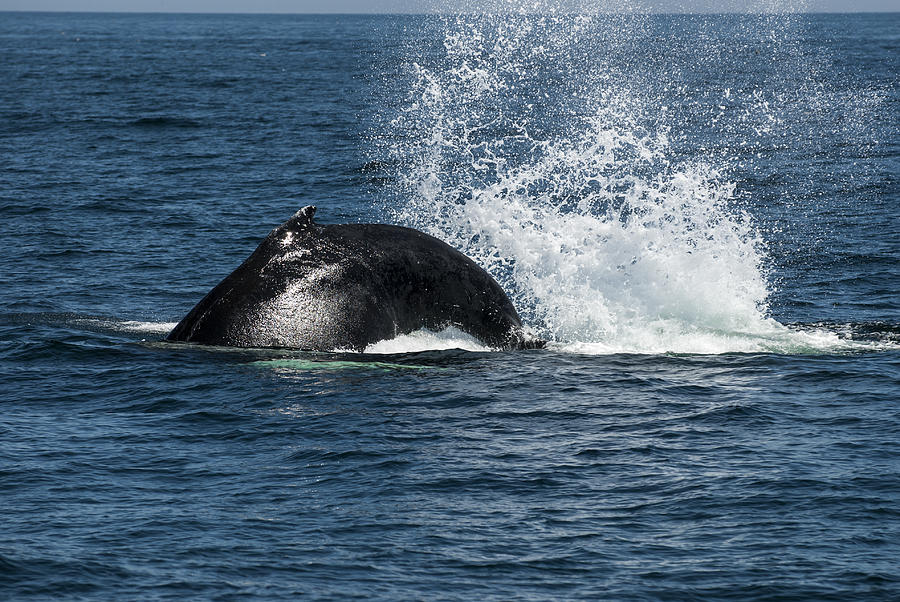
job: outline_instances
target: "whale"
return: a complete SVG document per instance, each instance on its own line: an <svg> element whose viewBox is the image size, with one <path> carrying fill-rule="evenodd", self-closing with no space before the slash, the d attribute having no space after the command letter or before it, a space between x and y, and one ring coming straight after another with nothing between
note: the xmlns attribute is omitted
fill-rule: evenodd
<svg viewBox="0 0 900 602"><path fill-rule="evenodd" d="M315 351L363 351L371 344L424 329L438 331L451 327L464 331L488 347L502 350L543 347L543 342L529 335L509 298L493 277L470 258L437 238L411 228L386 224L319 224L314 221L316 206L305 206L268 234L255 251L236 269L199 301L168 335L166 341L244 348L285 348Z"/></svg>

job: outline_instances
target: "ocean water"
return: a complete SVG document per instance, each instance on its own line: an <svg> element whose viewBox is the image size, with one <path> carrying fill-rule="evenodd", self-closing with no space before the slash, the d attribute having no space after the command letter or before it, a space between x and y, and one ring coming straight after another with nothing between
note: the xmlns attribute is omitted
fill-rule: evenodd
<svg viewBox="0 0 900 602"><path fill-rule="evenodd" d="M439 16L266 16L0 13L0 219L0 599L26 599L429 599L452 600L643 599L888 600L900 596L900 261L900 15L804 15L774 5L753 15L663 16L564 13ZM419 227L455 245L491 271L511 296L529 329L550 342L545 350L494 352L460 331L422 332L377 343L361 354L219 349L162 343L167 331L274 227L306 204L316 204L320 222L390 222Z"/></svg>

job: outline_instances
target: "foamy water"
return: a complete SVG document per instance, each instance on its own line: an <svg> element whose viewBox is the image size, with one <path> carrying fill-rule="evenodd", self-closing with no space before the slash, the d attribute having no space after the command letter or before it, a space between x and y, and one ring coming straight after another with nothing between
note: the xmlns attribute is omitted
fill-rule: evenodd
<svg viewBox="0 0 900 602"><path fill-rule="evenodd" d="M368 354L397 354L436 350L444 350L459 349L478 352L486 352L491 350L475 338L453 326L438 332L426 330L421 330L408 334L399 336L393 339L381 341L371 344L363 352Z"/></svg>
<svg viewBox="0 0 900 602"><path fill-rule="evenodd" d="M168 334L178 324L175 322L156 322L134 321L124 321L117 323L118 327L125 331L132 332L139 332L151 334Z"/></svg>
<svg viewBox="0 0 900 602"><path fill-rule="evenodd" d="M116 332L135 333L143 333L157 335L167 335L176 326L177 322L163 322L109 319L95 318L80 318L72 320L72 322L85 327L102 329Z"/></svg>

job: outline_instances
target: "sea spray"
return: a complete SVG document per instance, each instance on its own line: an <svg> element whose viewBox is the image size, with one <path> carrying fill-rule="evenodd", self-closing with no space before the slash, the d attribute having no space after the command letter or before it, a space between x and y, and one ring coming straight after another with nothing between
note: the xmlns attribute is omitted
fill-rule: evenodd
<svg viewBox="0 0 900 602"><path fill-rule="evenodd" d="M490 271L513 297L529 326L553 342L627 351L707 351L710 332L731 338L737 333L760 335L780 328L765 316L768 291L762 243L749 215L734 204L734 185L712 166L696 160L674 160L664 106L649 106L614 66L583 50L601 51L614 37L608 28L599 32L597 16L481 16L444 18L443 55L432 65L410 64L414 81L408 105L393 125L400 131L413 132L394 151L404 169L399 176L405 202L395 205L395 219L442 238L466 252Z"/></svg>
<svg viewBox="0 0 900 602"><path fill-rule="evenodd" d="M752 182L781 179L773 154L790 152L791 137L813 136L812 107L825 98L798 46L795 17L784 13L784 4L757 2L754 14L719 17L714 37L709 16L657 17L599 10L585 15L548 1L527 5L506 1L490 3L490 10L430 18L421 44L409 50L405 96L390 126L390 154L397 184L386 209L395 221L427 231L464 251L493 274L513 299L528 326L557 348L591 352L634 352L827 351L846 346L832 331L787 329L769 316L776 281L768 238L790 224L770 221L779 211L763 212L768 221L756 221L760 202L796 210L806 193L788 190L779 198L756 198Z"/></svg>

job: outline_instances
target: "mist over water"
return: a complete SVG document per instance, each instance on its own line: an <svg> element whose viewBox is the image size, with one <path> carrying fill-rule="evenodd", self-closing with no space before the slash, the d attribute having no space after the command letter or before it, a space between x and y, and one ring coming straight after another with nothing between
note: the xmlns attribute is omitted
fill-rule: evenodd
<svg viewBox="0 0 900 602"><path fill-rule="evenodd" d="M836 106L796 47L799 25L783 9L773 13L772 2L758 7L770 14L736 15L714 34L703 16L661 20L645 15L564 12L561 5L493 3L494 13L434 18L431 24L435 47L409 51L407 96L391 127L400 134L389 151L398 169L397 198L389 204L395 220L431 233L464 251L494 275L512 298L527 325L556 348L586 352L716 353L734 351L831 351L848 345L830 330L790 330L771 317L769 303L774 287L766 234L784 226L756 221L752 185L738 189L737 180L770 177L768 162L774 152L789 150L798 137L817 135L803 130L822 126L808 116ZM749 61L768 65L762 70L741 69ZM667 37L664 53L653 42Z"/></svg>

